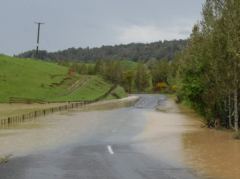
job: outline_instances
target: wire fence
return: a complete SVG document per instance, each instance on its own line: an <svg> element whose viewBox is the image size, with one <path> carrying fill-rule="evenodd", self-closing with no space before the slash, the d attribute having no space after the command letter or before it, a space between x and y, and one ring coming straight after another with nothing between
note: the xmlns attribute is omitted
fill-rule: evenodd
<svg viewBox="0 0 240 179"><path fill-rule="evenodd" d="M79 108L89 104L94 103L103 99L107 97L117 86L115 85L113 85L105 94L101 96L94 100L83 101L77 102L68 102L68 104L62 105L55 107L48 108L46 109L36 110L25 114L17 115L0 119L0 126L3 127L8 126L13 124L17 124L32 120L33 119L39 119L39 117L45 116L52 113L70 110L75 108Z"/></svg>

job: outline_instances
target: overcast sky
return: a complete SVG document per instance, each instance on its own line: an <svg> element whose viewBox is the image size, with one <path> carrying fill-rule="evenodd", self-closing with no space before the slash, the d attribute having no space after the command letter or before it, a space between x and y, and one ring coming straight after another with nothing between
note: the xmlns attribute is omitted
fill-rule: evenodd
<svg viewBox="0 0 240 179"><path fill-rule="evenodd" d="M204 0L0 0L0 53L12 55L35 48L37 31L35 21L45 22L41 30L40 49L51 51L55 51L72 47L97 47L103 45L123 44L133 42L149 42L162 40L181 39L187 38L191 32L192 26L201 18L201 10Z"/></svg>

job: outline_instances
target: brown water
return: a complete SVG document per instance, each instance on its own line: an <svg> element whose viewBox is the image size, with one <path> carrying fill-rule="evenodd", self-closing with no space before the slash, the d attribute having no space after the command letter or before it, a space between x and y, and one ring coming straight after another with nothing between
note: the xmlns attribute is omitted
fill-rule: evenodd
<svg viewBox="0 0 240 179"><path fill-rule="evenodd" d="M240 179L240 164L239 166L240 158L240 142L232 139L232 133L220 131L212 130L203 130L205 129L199 131L191 133L187 133L183 135L182 142L184 146L185 155L185 159L189 165L197 169L200 173L205 174L212 176L216 178L229 179Z"/></svg>
<svg viewBox="0 0 240 179"><path fill-rule="evenodd" d="M240 141L233 140L232 133L201 128L202 124L199 117L191 112L179 108L169 100L167 105L158 111L146 110L142 109L142 114L147 119L143 129L132 139L133 145L137 148L156 158L177 164L186 166L195 170L201 175L212 178L223 179L240 179ZM26 155L33 152L61 146L73 142L79 141L83 138L94 133L105 119L109 120L109 111L89 111L91 112L69 113L65 113L57 114L43 118L37 121L0 130L0 157L4 155L12 154L16 156ZM110 114L114 115L114 109Z"/></svg>

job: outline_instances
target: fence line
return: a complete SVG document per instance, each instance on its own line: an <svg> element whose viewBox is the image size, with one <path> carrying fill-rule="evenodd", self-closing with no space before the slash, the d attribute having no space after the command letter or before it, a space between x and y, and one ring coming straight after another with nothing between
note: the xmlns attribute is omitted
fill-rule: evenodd
<svg viewBox="0 0 240 179"><path fill-rule="evenodd" d="M7 125L22 123L30 120L31 119L36 119L42 116L47 116L45 115L51 114L57 112L65 111L76 108L84 106L84 105L92 103L94 101L81 101L83 102L74 103L70 103L65 105L54 107L49 108L45 109L37 110L27 113L19 115L9 117L2 119L0 119L0 126L9 126Z"/></svg>
<svg viewBox="0 0 240 179"><path fill-rule="evenodd" d="M101 100L108 96L117 86L115 85L113 85L105 94L94 100L87 101L73 102L67 102L69 103L61 106L60 106L48 108L47 109L35 110L35 111L24 114L3 118L5 119L0 119L0 126L3 127L8 126L12 124L16 124L25 122L30 120L31 119L36 119L43 116L57 112L65 111L76 108L82 107L88 104L90 104Z"/></svg>

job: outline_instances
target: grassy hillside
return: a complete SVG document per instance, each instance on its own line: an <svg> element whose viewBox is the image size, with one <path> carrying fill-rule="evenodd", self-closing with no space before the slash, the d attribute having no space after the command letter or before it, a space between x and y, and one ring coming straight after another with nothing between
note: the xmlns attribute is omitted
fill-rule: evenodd
<svg viewBox="0 0 240 179"><path fill-rule="evenodd" d="M78 75L76 74L68 75L68 68L52 63L45 62L37 60L25 59L21 59L9 57L1 55L0 58L0 102L10 102L8 101L13 100L42 101L48 101L52 102L63 101L69 101L88 100L95 99L100 96L107 92L113 85L105 81L100 77L96 76L84 75Z"/></svg>

